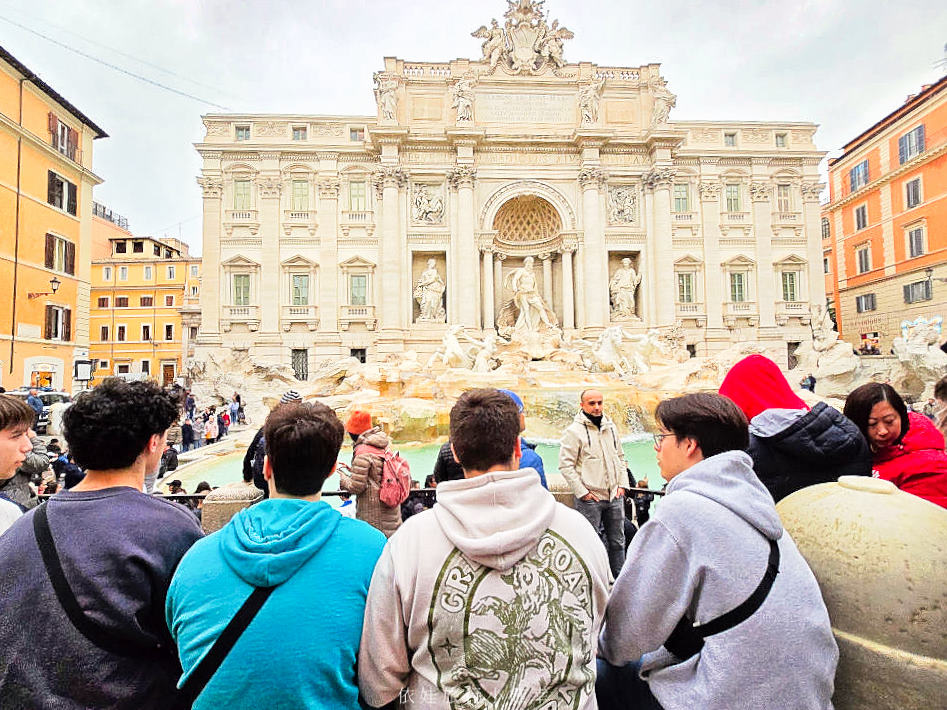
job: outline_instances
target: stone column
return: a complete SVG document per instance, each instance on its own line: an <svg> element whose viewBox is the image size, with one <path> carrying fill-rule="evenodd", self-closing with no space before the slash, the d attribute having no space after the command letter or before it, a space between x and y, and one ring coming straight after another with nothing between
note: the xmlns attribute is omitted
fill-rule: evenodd
<svg viewBox="0 0 947 710"><path fill-rule="evenodd" d="M474 229L475 223L473 190L475 171L470 165L459 165L450 173L449 178L456 187L458 195L458 223L457 256L461 272L470 265L478 264L477 249L474 238ZM474 294L459 299L458 317L460 325L478 330L480 321L478 304L480 303L479 286L479 274L475 274L473 281Z"/></svg>
<svg viewBox="0 0 947 710"><path fill-rule="evenodd" d="M493 262L494 268L494 277L493 281L494 291L494 302L495 306L493 324L495 327L496 319L496 311L503 306L503 278L502 263L505 259L506 255L498 252L495 253Z"/></svg>
<svg viewBox="0 0 947 710"><path fill-rule="evenodd" d="M584 251L584 247L579 246L577 249L574 265L575 320L575 327L580 330L584 328L586 323L586 319L585 315L586 311L585 288L584 267L585 260Z"/></svg>
<svg viewBox="0 0 947 710"><path fill-rule="evenodd" d="M318 183L318 208L320 251L318 278L319 282L318 301L318 313L321 331L335 333L339 332L338 319L338 296L339 292L338 275L338 244L337 240L338 206L340 183L336 177L321 179Z"/></svg>
<svg viewBox="0 0 947 710"><path fill-rule="evenodd" d="M482 274L483 278L483 326L484 330L493 330L495 326L494 279L493 251L492 247L485 247L482 252L483 256Z"/></svg>
<svg viewBox="0 0 947 710"><path fill-rule="evenodd" d="M808 275L808 298L810 305L820 304L824 306L826 302L825 281L823 270L823 257L821 239L821 222L820 195L824 187L823 183L803 183L801 187L804 211L804 233L807 245Z"/></svg>
<svg viewBox="0 0 947 710"><path fill-rule="evenodd" d="M757 181L750 184L750 191L752 204L757 266L757 303L761 328L776 328L775 315L775 304L776 298L774 273L772 259L772 224L771 201L772 185L768 182Z"/></svg>
<svg viewBox="0 0 947 710"><path fill-rule="evenodd" d="M723 327L722 310L724 297L722 272L720 268L721 258L719 246L720 233L719 228L720 216L719 201L722 185L718 182L701 182L698 187L700 195L701 223L703 229L705 305L708 329L719 329Z"/></svg>
<svg viewBox="0 0 947 710"><path fill-rule="evenodd" d="M564 246L561 252L562 264L562 292L563 314L562 328L567 331L575 329L575 318L574 293L572 257L574 247L570 246Z"/></svg>
<svg viewBox="0 0 947 710"><path fill-rule="evenodd" d="M673 295L673 287L668 289L668 282L673 276L671 209L671 191L676 171L669 167L657 167L644 177L646 186L654 192L652 201L653 209L653 234L649 235L649 241L652 247L655 279L651 288L661 290L655 292L655 301L656 325L661 326L673 325L675 318L675 299Z"/></svg>
<svg viewBox="0 0 947 710"><path fill-rule="evenodd" d="M583 248L584 272L591 279L601 279L607 284L607 258L603 223L601 218L600 187L604 187L606 176L603 170L596 167L584 167L578 176L583 193L584 250ZM602 329L608 325L608 299L607 288L592 288L585 296L585 327L593 330Z"/></svg>
<svg viewBox="0 0 947 710"><path fill-rule="evenodd" d="M553 307L553 295L552 272L552 260L553 254L542 254L540 258L542 262L543 274L543 297L549 309Z"/></svg>
<svg viewBox="0 0 947 710"><path fill-rule="evenodd" d="M220 237L222 214L222 180L217 176L204 176L197 179L203 194L203 218L202 231L203 241L202 260L201 309L200 340L218 344L220 340L220 314L222 290L220 268Z"/></svg>
<svg viewBox="0 0 947 710"><path fill-rule="evenodd" d="M379 321L382 330L402 330L402 275L401 246L399 238L399 190L406 182L406 176L399 166L389 166L381 168L383 213L380 246L380 289L376 290L374 301L379 312Z"/></svg>
<svg viewBox="0 0 947 710"><path fill-rule="evenodd" d="M261 270L258 297L261 312L260 327L261 334L279 333L280 306L283 301L282 294L282 281L280 273L279 241L280 229L280 205L281 183L277 174L259 177L256 182L260 225L261 247Z"/></svg>

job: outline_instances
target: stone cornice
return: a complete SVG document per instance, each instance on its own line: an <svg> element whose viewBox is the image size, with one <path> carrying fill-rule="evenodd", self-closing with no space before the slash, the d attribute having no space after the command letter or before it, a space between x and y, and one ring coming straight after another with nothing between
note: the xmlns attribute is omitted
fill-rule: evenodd
<svg viewBox="0 0 947 710"><path fill-rule="evenodd" d="M0 125L4 126L15 136L20 136L41 152L57 166L64 166L60 169L77 171L87 181L95 185L101 184L105 181L83 165L71 159L56 149L49 143L19 125L0 112Z"/></svg>

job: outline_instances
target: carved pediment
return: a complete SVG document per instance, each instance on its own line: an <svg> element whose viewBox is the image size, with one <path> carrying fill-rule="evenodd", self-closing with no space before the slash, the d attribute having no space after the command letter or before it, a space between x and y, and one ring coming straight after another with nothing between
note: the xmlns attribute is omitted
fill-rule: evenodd
<svg viewBox="0 0 947 710"><path fill-rule="evenodd" d="M262 264L242 255L235 255L235 256L220 263L222 267L239 268L260 268Z"/></svg>
<svg viewBox="0 0 947 710"><path fill-rule="evenodd" d="M755 261L744 255L739 255L721 263L722 266L731 268L736 267L751 267L755 266Z"/></svg>
<svg viewBox="0 0 947 710"><path fill-rule="evenodd" d="M308 268L317 266L317 263L301 255L297 254L282 261L280 266L287 267L303 267Z"/></svg>
<svg viewBox="0 0 947 710"><path fill-rule="evenodd" d="M357 269L361 268L366 269L373 269L377 266L375 263L360 256L357 255L339 263L339 267L343 269Z"/></svg>

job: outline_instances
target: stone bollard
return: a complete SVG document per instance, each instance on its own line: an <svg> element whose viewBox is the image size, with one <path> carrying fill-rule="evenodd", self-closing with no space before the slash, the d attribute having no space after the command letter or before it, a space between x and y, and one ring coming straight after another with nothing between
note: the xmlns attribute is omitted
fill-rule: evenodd
<svg viewBox="0 0 947 710"><path fill-rule="evenodd" d="M837 710L917 710L942 707L947 690L947 510L896 488L891 482L867 477L843 476L836 482L806 487L780 501L776 509L819 582L840 651L833 702Z"/></svg>
<svg viewBox="0 0 947 710"><path fill-rule="evenodd" d="M263 492L251 483L246 483L241 481L227 484L209 492L204 499L201 520L203 529L206 535L222 528L239 511L263 499Z"/></svg>

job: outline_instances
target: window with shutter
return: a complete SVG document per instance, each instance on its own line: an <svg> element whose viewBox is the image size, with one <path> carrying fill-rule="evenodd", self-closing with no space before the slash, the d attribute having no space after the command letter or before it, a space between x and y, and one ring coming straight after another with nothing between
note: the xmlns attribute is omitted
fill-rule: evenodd
<svg viewBox="0 0 947 710"><path fill-rule="evenodd" d="M55 308L47 305L45 308L45 316L44 339L51 340L54 336L54 320L56 315Z"/></svg>
<svg viewBox="0 0 947 710"><path fill-rule="evenodd" d="M55 243L56 239L53 235L47 233L45 237L45 258L44 263L46 268L53 269L54 267Z"/></svg>
<svg viewBox="0 0 947 710"><path fill-rule="evenodd" d="M63 183L57 175L51 171L48 171L48 195L47 200L48 204L61 208L63 205Z"/></svg>
<svg viewBox="0 0 947 710"><path fill-rule="evenodd" d="M67 181L66 185L68 189L68 194L66 208L67 212L72 215L77 215L77 186Z"/></svg>
<svg viewBox="0 0 947 710"><path fill-rule="evenodd" d="M51 137L51 145L58 150L59 126L59 121L57 116L53 113L49 111L48 116L48 126Z"/></svg>
<svg viewBox="0 0 947 710"><path fill-rule="evenodd" d="M70 275L75 275L75 245L70 242L66 242L66 257L65 272Z"/></svg>
<svg viewBox="0 0 947 710"><path fill-rule="evenodd" d="M78 140L78 133L75 129L69 128L68 130L67 147L66 156L72 160L76 161Z"/></svg>
<svg viewBox="0 0 947 710"><path fill-rule="evenodd" d="M62 309L62 340L67 341L71 341L71 309Z"/></svg>

